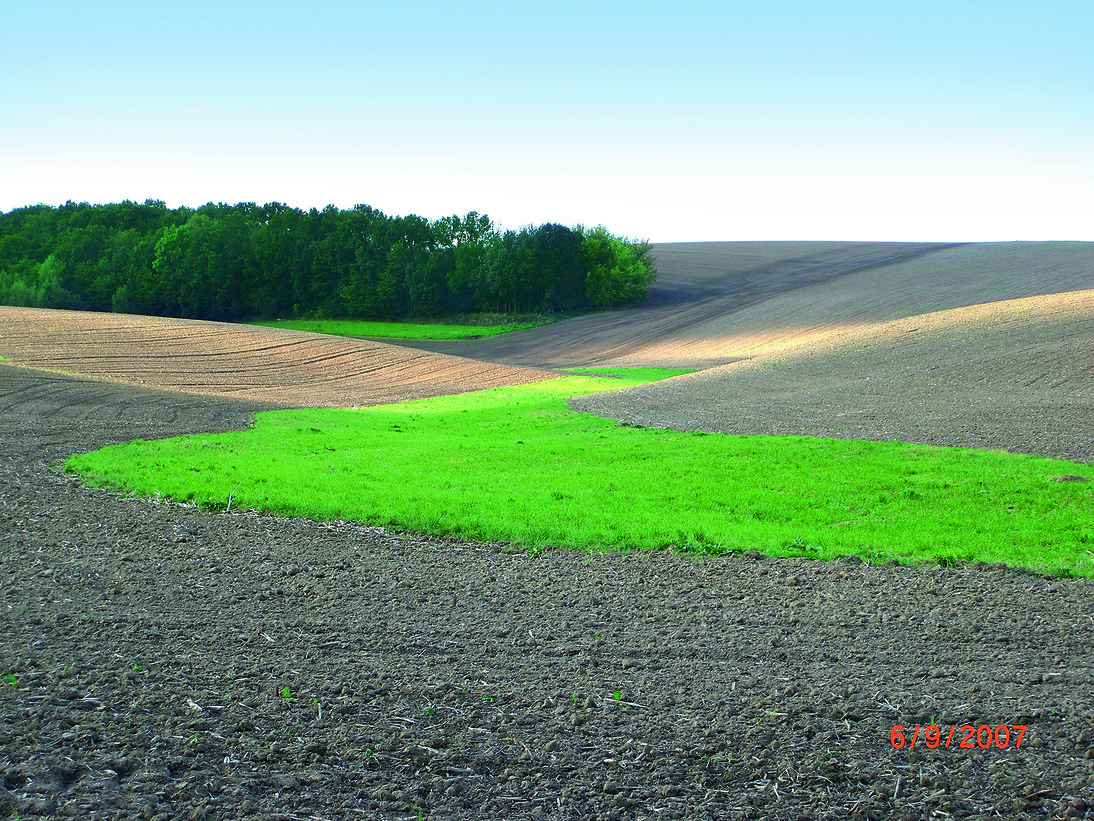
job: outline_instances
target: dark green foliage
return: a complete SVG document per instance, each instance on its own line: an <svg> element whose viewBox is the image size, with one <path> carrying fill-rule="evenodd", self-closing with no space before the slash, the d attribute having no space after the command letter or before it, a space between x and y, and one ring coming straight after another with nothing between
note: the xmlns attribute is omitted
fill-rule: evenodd
<svg viewBox="0 0 1094 821"><path fill-rule="evenodd" d="M582 234L557 224L546 224L534 230L533 238L535 270L540 274L540 286L543 290L543 302L541 309L551 311L567 311L586 306L585 291L586 272L581 255L583 240Z"/></svg>
<svg viewBox="0 0 1094 821"><path fill-rule="evenodd" d="M550 224L499 233L488 218L475 212L429 221L419 216L390 217L364 204L345 211L330 206L305 212L279 203L208 204L197 209L169 209L160 201L142 203L35 205L0 215L0 304L122 312L226 320L266 317L400 319L482 311L544 313L607 308L644 299L655 274L648 244L627 241L600 227L590 230Z"/></svg>

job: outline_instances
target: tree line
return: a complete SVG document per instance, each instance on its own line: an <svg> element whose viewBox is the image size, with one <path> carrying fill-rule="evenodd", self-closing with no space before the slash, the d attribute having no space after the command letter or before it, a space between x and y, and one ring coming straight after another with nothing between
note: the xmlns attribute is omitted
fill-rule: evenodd
<svg viewBox="0 0 1094 821"><path fill-rule="evenodd" d="M277 203L208 204L198 208L169 209L162 201L140 203L35 205L0 214L0 304L146 314L231 321L264 318L375 318L434 317L472 312L545 313L608 308L644 300L656 275L650 245L615 236L602 227L588 228L550 224L503 231L477 212L430 221L416 215L393 217L364 204L345 211L332 206L305 211Z"/></svg>

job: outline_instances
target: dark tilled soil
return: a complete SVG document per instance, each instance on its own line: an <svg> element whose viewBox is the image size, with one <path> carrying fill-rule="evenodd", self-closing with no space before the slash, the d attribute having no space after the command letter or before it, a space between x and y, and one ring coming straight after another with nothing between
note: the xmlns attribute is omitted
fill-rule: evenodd
<svg viewBox="0 0 1094 821"><path fill-rule="evenodd" d="M648 301L640 306L572 318L559 325L546 326L473 341L401 340L399 345L491 362L535 368L564 368L605 363L690 368L707 368L741 359L738 354L725 352L719 340L734 328L728 318L741 309L788 292L832 282L851 275L921 259L957 246L933 243L792 242L711 242L663 244L654 247L658 273Z"/></svg>
<svg viewBox="0 0 1094 821"><path fill-rule="evenodd" d="M241 511L213 512L86 489L52 469L67 454L129 439L244 426L257 406L104 384L0 366L0 817L211 819L551 819L1083 817L1094 804L1094 584L990 567L917 568L764 559L752 554L705 561L674 554L588 556L553 549L534 557L498 547L400 535L354 524L283 520ZM964 725L1027 726L1018 750L1016 729L1001 749L960 748ZM940 748L908 747L916 727L934 720L943 728ZM904 750L890 744L895 724L909 728Z"/></svg>
<svg viewBox="0 0 1094 821"><path fill-rule="evenodd" d="M993 304L866 326L821 344L767 354L752 360L621 391L581 396L568 400L571 407L635 425L747 435L796 435L998 449L1094 463L1094 290Z"/></svg>
<svg viewBox="0 0 1094 821"><path fill-rule="evenodd" d="M974 243L955 245L895 243L801 242L709 242L654 245L659 274L648 302L638 307L569 319L557 324L475 341L420 341L401 344L488 361L533 367L565 368L586 365L660 366L705 369L736 362L838 330L989 303L1094 288L1094 243L1060 242Z"/></svg>

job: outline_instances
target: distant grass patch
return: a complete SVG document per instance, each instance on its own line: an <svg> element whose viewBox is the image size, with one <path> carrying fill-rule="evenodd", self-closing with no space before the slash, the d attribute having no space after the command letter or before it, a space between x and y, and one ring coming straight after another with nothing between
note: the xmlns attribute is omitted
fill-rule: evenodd
<svg viewBox="0 0 1094 821"><path fill-rule="evenodd" d="M668 547L713 554L752 548L773 555L831 558L846 554L905 562L979 560L1065 574L1094 576L1094 495L1089 484L1049 481L1065 473L1094 474L1094 466L991 451L799 437L751 437L639 429L568 409L565 397L629 386L675 372L645 372L617 377L579 376L476 393L355 410L302 410L259 413L253 430L120 445L68 459L65 469L85 474L92 483L224 508L231 493L234 506L320 519L353 519L400 529L512 542L534 550L550 543L591 550Z"/></svg>
<svg viewBox="0 0 1094 821"><path fill-rule="evenodd" d="M350 337L368 337L443 340L464 340L486 338L550 323L544 322L524 322L490 325L465 325L346 320L279 320L248 323L254 325Z"/></svg>
<svg viewBox="0 0 1094 821"><path fill-rule="evenodd" d="M562 369L567 372L576 374L614 377L628 380L629 384L641 384L642 382L655 381L666 378L696 372L696 369L684 369L629 367L620 367L598 367L572 368Z"/></svg>

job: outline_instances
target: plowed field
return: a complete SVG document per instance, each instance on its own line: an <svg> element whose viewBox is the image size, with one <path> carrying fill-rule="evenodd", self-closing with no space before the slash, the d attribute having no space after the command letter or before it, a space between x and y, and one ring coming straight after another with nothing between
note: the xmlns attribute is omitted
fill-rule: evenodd
<svg viewBox="0 0 1094 821"><path fill-rule="evenodd" d="M0 355L25 367L0 367L0 817L147 819L869 819L1089 817L1094 806L1094 584L993 567L907 567L765 559L753 553L698 561L672 554L583 556L555 549L532 556L503 547L391 533L350 523L277 519L245 511L215 512L88 489L51 469L57 459L114 442L241 427L270 403L350 406L537 378L532 372L376 345L203 323L1 309ZM1090 246L714 245L660 250L664 268L679 264L648 309L571 321L492 343L511 362L570 366L609 361L657 364L744 362L611 397L612 412L674 423L694 408L790 433L805 422L884 436L931 429L986 445L1083 454L1089 443L1091 303L1091 282ZM1061 293L1058 297L975 308L987 300ZM480 356L487 341L459 349Z"/></svg>
<svg viewBox="0 0 1094 821"><path fill-rule="evenodd" d="M477 390L550 378L551 374L418 351L392 345L303 332L219 323L112 314L0 307L0 355L13 364L196 394L224 396L304 407L354 407Z"/></svg>
<svg viewBox="0 0 1094 821"><path fill-rule="evenodd" d="M852 243L688 243L655 246L660 274L649 303L635 309L588 316L486 340L414 343L418 348L531 367L560 367L612 364L707 368L850 327L1001 300L1094 288L1094 243L1019 243L948 245Z"/></svg>
<svg viewBox="0 0 1094 821"><path fill-rule="evenodd" d="M1018 453L1033 453L1080 461L1094 461L1094 289L973 306L886 322L828 329L812 336L799 335L745 361L621 392L580 397L570 401L572 407L637 425L755 435L802 435L1003 449Z"/></svg>
<svg viewBox="0 0 1094 821"><path fill-rule="evenodd" d="M1094 584L990 567L922 568L764 559L755 554L697 561L675 555L582 555L553 549L533 558L493 546L397 535L348 523L318 523L126 498L85 488L49 470L55 459L112 442L247 425L256 403L156 391L0 365L0 812L10 818L401 819L485 819L616 819L1058 817L1093 806L1094 622L1089 617ZM932 720L944 728L930 749L924 731ZM895 725L908 727L902 750L893 747Z"/></svg>

